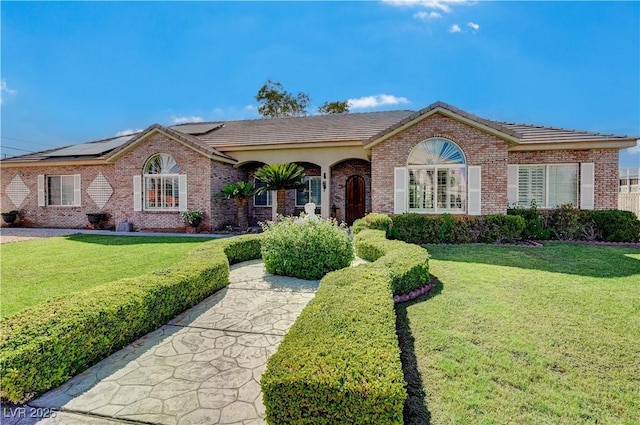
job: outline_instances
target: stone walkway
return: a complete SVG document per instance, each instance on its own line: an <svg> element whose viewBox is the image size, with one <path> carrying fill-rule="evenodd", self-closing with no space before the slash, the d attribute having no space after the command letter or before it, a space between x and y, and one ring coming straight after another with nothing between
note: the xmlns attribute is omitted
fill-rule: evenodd
<svg viewBox="0 0 640 425"><path fill-rule="evenodd" d="M283 336L297 316L313 296L319 282L269 275L260 260L232 265L230 285L155 331L150 333L57 388L30 402L26 411L16 410L4 412L1 417L3 424L32 424L107 425L117 423L181 425L194 424L264 425L264 410L259 382L269 356L274 353Z"/></svg>

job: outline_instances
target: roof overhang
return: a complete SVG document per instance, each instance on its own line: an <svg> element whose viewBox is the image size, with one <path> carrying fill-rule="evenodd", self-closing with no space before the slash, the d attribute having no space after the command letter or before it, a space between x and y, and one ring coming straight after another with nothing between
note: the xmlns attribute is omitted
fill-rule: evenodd
<svg viewBox="0 0 640 425"><path fill-rule="evenodd" d="M519 140L516 134L509 131L496 128L484 122L484 120L469 114L464 113L460 113L440 102L422 110L402 121L398 125L384 131L364 142L365 149L370 149L422 121L436 114L445 116L489 134L493 135L514 145L518 144Z"/></svg>
<svg viewBox="0 0 640 425"><path fill-rule="evenodd" d="M216 146L216 149L222 152L245 151L276 150L305 149L325 148L327 147L331 148L350 147L357 146L362 148L362 140L355 140L351 141L344 141L306 142L284 143L256 144L258 145L244 145Z"/></svg>
<svg viewBox="0 0 640 425"><path fill-rule="evenodd" d="M541 151L556 150L579 150L602 149L615 149L619 150L634 147L638 141L637 139L625 139L619 140L590 141L555 142L553 143L524 143L509 147L508 151L513 152Z"/></svg>
<svg viewBox="0 0 640 425"><path fill-rule="evenodd" d="M110 165L108 162L101 158L99 159L85 159L81 160L77 159L57 160L48 161L38 160L33 160L0 162L0 168L13 168L36 167L72 166L80 165L84 166L101 165Z"/></svg>

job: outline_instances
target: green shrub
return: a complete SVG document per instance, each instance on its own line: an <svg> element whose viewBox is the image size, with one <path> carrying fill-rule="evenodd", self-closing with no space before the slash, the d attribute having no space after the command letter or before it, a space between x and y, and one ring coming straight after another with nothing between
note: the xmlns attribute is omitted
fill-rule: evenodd
<svg viewBox="0 0 640 425"><path fill-rule="evenodd" d="M596 211L588 211L585 219L594 223L599 236L605 241L614 242L635 242L640 241L640 222L633 212L618 210L600 210Z"/></svg>
<svg viewBox="0 0 640 425"><path fill-rule="evenodd" d="M227 239L225 239L222 243L224 247L224 252L230 264L233 264L254 259L261 258L261 246L262 234L254 234L252 235L243 235Z"/></svg>
<svg viewBox="0 0 640 425"><path fill-rule="evenodd" d="M521 239L526 224L523 217L516 215L488 215L484 217L483 230L482 229L481 241L490 243L495 242L499 243L506 242L512 242Z"/></svg>
<svg viewBox="0 0 640 425"><path fill-rule="evenodd" d="M1 397L12 402L23 402L60 384L141 336L157 328L178 314L228 284L229 268L224 252L228 249L248 257L250 252L255 253L255 236L238 240L233 238L208 242L191 251L185 258L166 270L161 270L138 277L115 281L78 293L52 300L25 310L0 322L0 341ZM251 249L240 246L247 244Z"/></svg>
<svg viewBox="0 0 640 425"><path fill-rule="evenodd" d="M571 204L564 204L552 211L551 216L551 222L552 232L555 239L564 240L572 240L577 239L581 236L583 225L581 222L582 211L577 209Z"/></svg>
<svg viewBox="0 0 640 425"><path fill-rule="evenodd" d="M427 251L422 247L400 241L392 241L385 239L383 232L370 230L359 234L355 241L356 252L359 257L371 261L375 261L377 266L386 269L391 279L393 296L407 293L428 283L430 277L428 264L429 256Z"/></svg>
<svg viewBox="0 0 640 425"><path fill-rule="evenodd" d="M392 227L393 223L391 219L387 214L379 213L369 213L364 217L355 221L352 227L352 233L356 234L363 229L369 229L382 230L387 234Z"/></svg>
<svg viewBox="0 0 640 425"><path fill-rule="evenodd" d="M320 425L347 424L403 424L403 407L406 393L396 333L392 289L404 283L414 285L417 280L428 279L428 255L424 249L398 241L386 241L383 230L361 230L354 240L359 255L375 262L329 273L321 281L318 291L285 336L277 351L269 360L261 381L268 423L273 425L306 424Z"/></svg>
<svg viewBox="0 0 640 425"><path fill-rule="evenodd" d="M312 280L320 279L328 272L349 266L354 257L352 244L346 228L339 226L335 220L329 220L287 217L278 222L265 226L265 231L263 235L261 252L265 267L270 273Z"/></svg>
<svg viewBox="0 0 640 425"><path fill-rule="evenodd" d="M549 225L549 214L539 211L534 202L531 208L521 208L519 207L507 209L507 215L514 215L523 217L525 221L525 228L522 234L523 239L542 240L549 240L552 235L552 229Z"/></svg>

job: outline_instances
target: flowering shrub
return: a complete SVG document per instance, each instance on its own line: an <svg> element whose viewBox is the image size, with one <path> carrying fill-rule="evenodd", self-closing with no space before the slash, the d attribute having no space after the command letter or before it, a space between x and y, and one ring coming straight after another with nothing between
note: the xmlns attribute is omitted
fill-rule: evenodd
<svg viewBox="0 0 640 425"><path fill-rule="evenodd" d="M337 224L336 220L313 219L304 216L300 218L292 217L282 218L276 223L269 222L263 225L264 235L261 248L263 261L268 272L279 275L289 276L312 280L320 279L328 272L349 266L354 258L353 247L346 228Z"/></svg>

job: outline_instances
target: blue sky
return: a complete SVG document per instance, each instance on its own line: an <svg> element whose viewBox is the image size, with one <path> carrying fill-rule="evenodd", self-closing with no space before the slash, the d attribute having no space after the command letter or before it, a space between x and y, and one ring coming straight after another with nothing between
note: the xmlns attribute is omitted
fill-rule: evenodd
<svg viewBox="0 0 640 425"><path fill-rule="evenodd" d="M419 109L440 100L484 118L635 136L640 136L640 2L555 2L415 1L309 2L1 2L1 83L2 153L13 154L105 138L158 123L166 125L181 122L258 118L255 94L268 77L283 84L287 91L309 93L314 109L325 101L350 100L352 112L398 109ZM640 167L640 147L621 152L621 166Z"/></svg>

